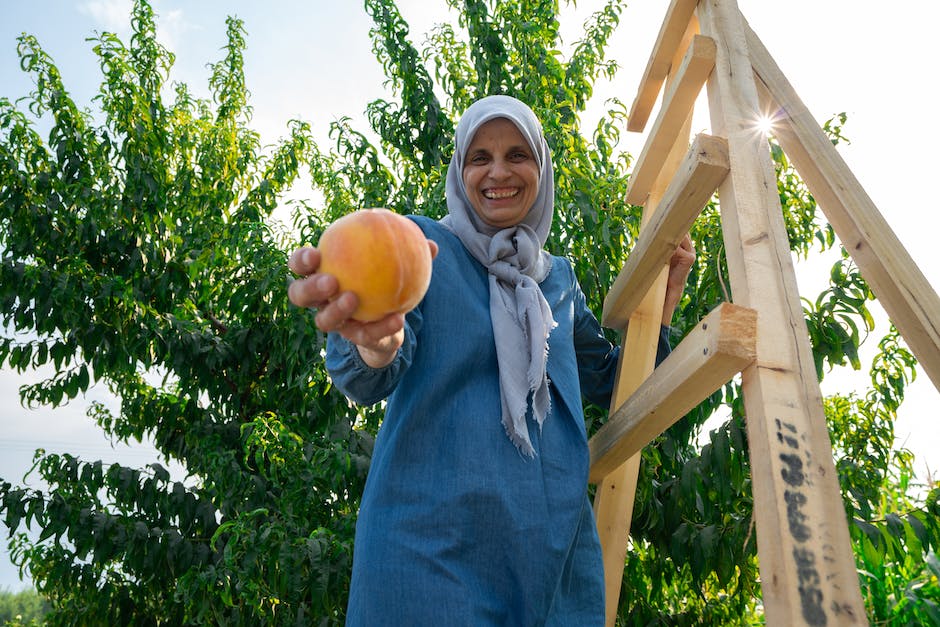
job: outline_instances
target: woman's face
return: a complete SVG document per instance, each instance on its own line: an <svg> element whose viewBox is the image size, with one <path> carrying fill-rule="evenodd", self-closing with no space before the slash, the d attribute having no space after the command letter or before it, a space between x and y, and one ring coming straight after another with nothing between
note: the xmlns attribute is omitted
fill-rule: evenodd
<svg viewBox="0 0 940 627"><path fill-rule="evenodd" d="M539 168L532 150L514 123L504 118L494 118L480 126L473 138L467 151L462 176L469 200L477 215L487 224L495 227L504 228L518 224L526 215L536 199L538 191Z"/></svg>

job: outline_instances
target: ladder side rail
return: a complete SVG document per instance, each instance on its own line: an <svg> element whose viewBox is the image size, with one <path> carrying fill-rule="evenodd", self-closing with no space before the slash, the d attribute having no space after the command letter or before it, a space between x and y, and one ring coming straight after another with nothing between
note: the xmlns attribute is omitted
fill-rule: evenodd
<svg viewBox="0 0 940 627"><path fill-rule="evenodd" d="M764 607L768 625L846 625L867 623L811 350L802 313L797 284L776 185L776 178L766 139L755 128L760 109L742 18L734 0L701 0L697 10L702 32L716 40L719 55L707 88L713 133L728 139L731 172L719 189L722 223L734 302L758 310L757 360L741 373L751 463L755 518Z"/></svg>
<svg viewBox="0 0 940 627"><path fill-rule="evenodd" d="M808 187L845 248L849 252L878 299L935 386L940 391L940 298L840 155L779 69L755 33L747 28L747 41L764 109L776 112L774 132L781 146Z"/></svg>
<svg viewBox="0 0 940 627"><path fill-rule="evenodd" d="M641 456L638 453L604 476L597 485L594 500L594 513L602 551L605 578L606 626L613 627L615 623L628 544ZM621 353L611 407L621 406L654 370L668 269L664 269L631 317L621 344Z"/></svg>

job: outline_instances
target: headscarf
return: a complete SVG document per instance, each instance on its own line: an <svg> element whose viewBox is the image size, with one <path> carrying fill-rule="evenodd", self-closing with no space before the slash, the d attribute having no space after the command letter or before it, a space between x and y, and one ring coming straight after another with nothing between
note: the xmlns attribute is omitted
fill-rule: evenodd
<svg viewBox="0 0 940 627"><path fill-rule="evenodd" d="M533 418L541 428L550 404L549 384L546 372L548 337L555 324L551 310L538 285L547 275L551 266L551 257L543 248L549 234L553 217L554 189L551 155L538 119L527 105L510 96L496 95L478 100L467 109L457 126L454 153L446 177L446 200L449 214L440 221L458 237L472 256L488 269L489 275L490 310L497 354L502 410L502 423L510 439L525 456L534 457L535 453L529 437L526 416L530 398ZM519 224L506 228L494 227L483 222L471 205L462 176L467 150L480 126L494 118L505 118L515 124L531 149L539 169L537 195L531 208Z"/></svg>

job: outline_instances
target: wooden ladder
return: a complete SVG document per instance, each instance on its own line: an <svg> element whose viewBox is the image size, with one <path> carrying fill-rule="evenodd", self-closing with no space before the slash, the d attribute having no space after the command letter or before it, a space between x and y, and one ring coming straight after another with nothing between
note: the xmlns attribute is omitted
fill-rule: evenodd
<svg viewBox="0 0 940 627"><path fill-rule="evenodd" d="M768 626L867 624L813 358L803 316L768 141L755 127L761 115L773 114L775 136L893 322L935 386L940 390L940 300L739 11L736 0L671 0L628 119L628 130L643 131L662 89L662 103L631 177L627 201L644 207L640 237L604 302L602 324L623 331L623 353L608 422L590 439L591 482L597 484L594 507L604 555L608 626L615 624L642 448L740 372L751 460L754 512L764 611ZM669 256L716 191L719 202L733 301L718 306L693 329L657 369L654 365ZM693 106L705 85L713 135L690 136Z"/></svg>

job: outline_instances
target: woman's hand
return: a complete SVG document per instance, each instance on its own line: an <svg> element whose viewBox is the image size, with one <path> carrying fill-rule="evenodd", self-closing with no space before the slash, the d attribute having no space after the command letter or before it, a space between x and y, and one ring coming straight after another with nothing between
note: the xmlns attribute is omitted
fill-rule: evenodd
<svg viewBox="0 0 940 627"><path fill-rule="evenodd" d="M694 246L689 235L686 234L670 259L666 291L662 319L662 325L666 326L670 325L676 307L682 296L692 265L696 258Z"/></svg>
<svg viewBox="0 0 940 627"><path fill-rule="evenodd" d="M321 262L320 250L307 246L294 251L288 261L289 269L301 277L291 282L288 289L289 300L296 306L316 309L315 323L320 330L326 332L335 332L355 344L365 363L374 368L379 368L391 363L404 340L404 314L394 312L374 322L361 322L351 318L358 305L358 297L351 291L339 292L338 280L332 275L317 272ZM433 259L439 249L435 242L428 240Z"/></svg>
<svg viewBox="0 0 940 627"><path fill-rule="evenodd" d="M362 322L350 318L358 305L358 297L352 292L339 292L338 280L332 275L317 273L320 263L320 252L316 248L307 246L295 250L287 263L290 270L301 277L291 282L288 288L288 299L296 306L316 309L315 323L320 330L326 332L336 332L356 345L364 361L371 367L383 367L393 360L404 339L404 314L395 313L373 322Z"/></svg>

